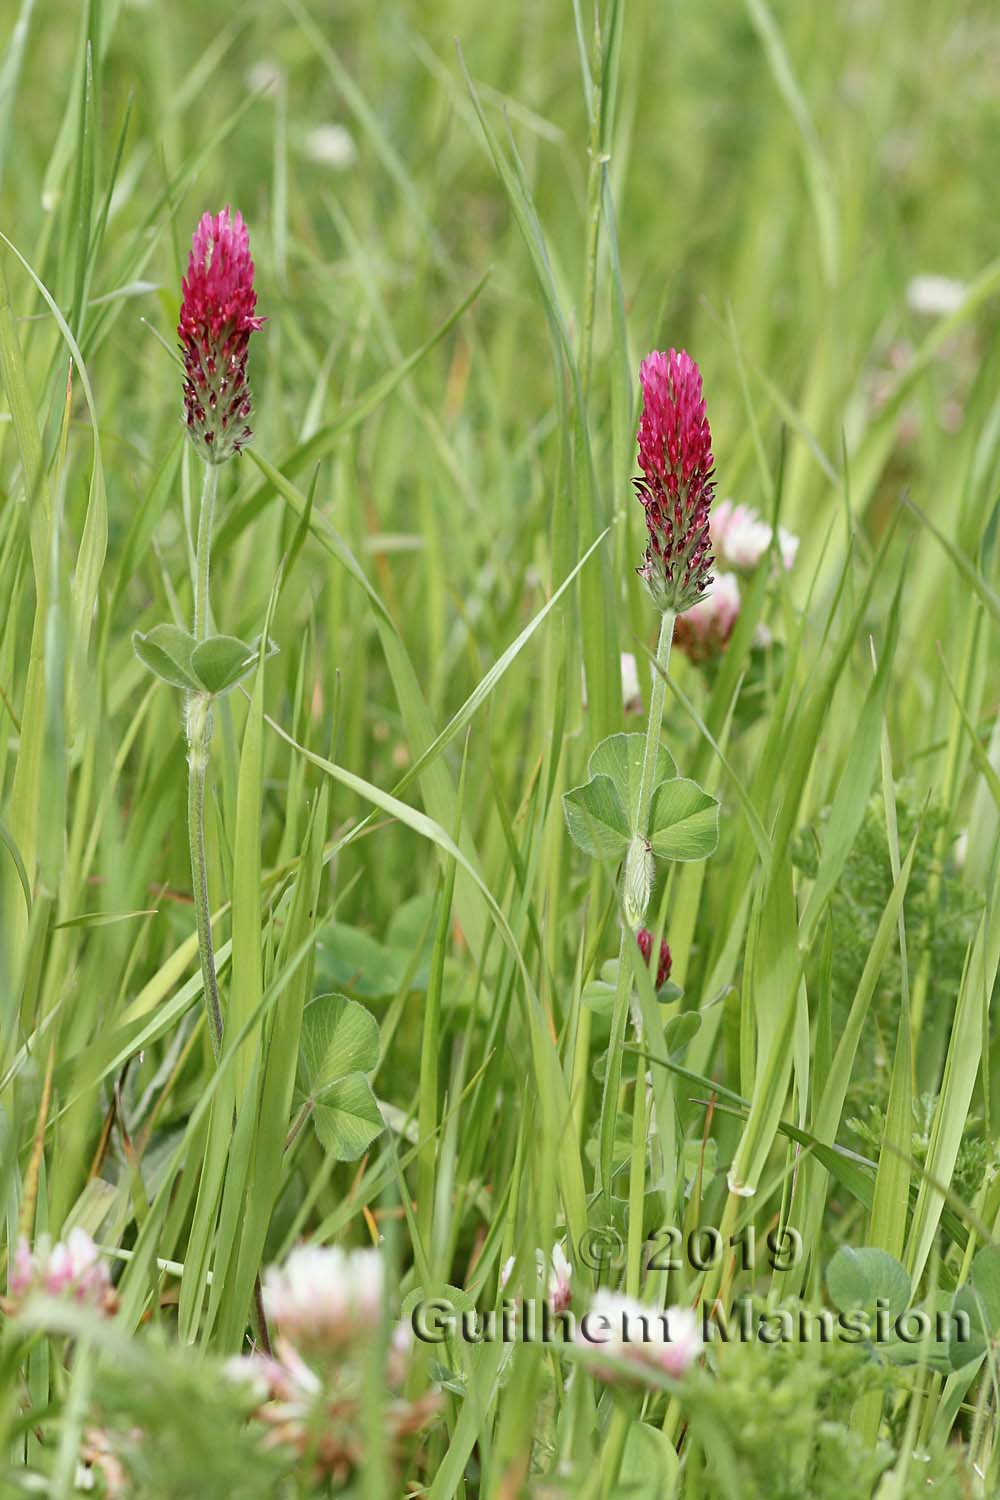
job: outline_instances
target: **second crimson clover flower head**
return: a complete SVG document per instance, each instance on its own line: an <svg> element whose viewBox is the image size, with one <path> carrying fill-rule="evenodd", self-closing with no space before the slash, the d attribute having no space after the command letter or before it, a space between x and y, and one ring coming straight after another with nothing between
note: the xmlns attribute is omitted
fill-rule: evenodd
<svg viewBox="0 0 1000 1500"><path fill-rule="evenodd" d="M250 252L248 231L242 216L228 207L216 215L204 214L194 232L186 276L182 283L182 300L177 331L184 360L184 405L188 432L205 461L219 464L240 451L252 435L248 422L253 407L247 377L249 335L263 326L264 319L255 315L254 265Z"/></svg>
<svg viewBox="0 0 1000 1500"><path fill-rule="evenodd" d="M672 966L672 957L670 949L665 939L661 941L657 961L657 968L655 984L656 990L660 989L669 977ZM636 941L644 960L649 964L653 947L653 933L648 929L642 926L636 933Z"/></svg>
<svg viewBox="0 0 1000 1500"><path fill-rule="evenodd" d="M666 353L654 350L640 366L643 405L638 434L639 464L644 476L633 481L644 508L649 541L642 566L638 569L660 611L684 612L704 597L712 582L711 570L714 560L710 550L709 513L714 494L712 445L699 368L686 351L671 349Z"/></svg>

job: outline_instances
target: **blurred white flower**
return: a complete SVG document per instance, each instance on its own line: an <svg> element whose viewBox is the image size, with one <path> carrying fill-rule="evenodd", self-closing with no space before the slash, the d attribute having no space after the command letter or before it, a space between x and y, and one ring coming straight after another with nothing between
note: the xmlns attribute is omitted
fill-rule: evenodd
<svg viewBox="0 0 1000 1500"><path fill-rule="evenodd" d="M589 1310L580 1321L576 1337L577 1344L588 1349L597 1349L635 1367L655 1370L679 1379L697 1358L702 1346L696 1315L691 1308L675 1306L662 1310L645 1305L632 1298L600 1288L593 1296ZM593 1371L603 1379L613 1381L624 1376L620 1367L596 1364Z"/></svg>
<svg viewBox="0 0 1000 1500"><path fill-rule="evenodd" d="M401 1387L405 1382L409 1369L413 1346L413 1333L412 1324L407 1321L400 1321L394 1326L387 1353L386 1375L389 1385L394 1388Z"/></svg>
<svg viewBox="0 0 1000 1500"><path fill-rule="evenodd" d="M379 1250L348 1250L304 1244L292 1251L283 1267L270 1267L264 1277L262 1290L265 1313L287 1339L304 1346L323 1347L348 1343L360 1334L373 1330L381 1316L385 1270Z"/></svg>
<svg viewBox="0 0 1000 1500"><path fill-rule="evenodd" d="M963 303L967 289L962 282L942 275L922 274L911 279L906 290L907 303L912 312L925 316L944 316L954 313Z"/></svg>
<svg viewBox="0 0 1000 1500"><path fill-rule="evenodd" d="M353 136L345 126L331 123L316 127L306 134L304 145L309 160L336 170L345 170L354 165L357 159L357 149Z"/></svg>
<svg viewBox="0 0 1000 1500"><path fill-rule="evenodd" d="M279 64L272 59L264 58L251 66L247 71L245 77L246 88L251 93L271 94L276 92L282 81L283 73Z"/></svg>
<svg viewBox="0 0 1000 1500"><path fill-rule="evenodd" d="M636 658L632 653L621 653L620 660L623 710L627 714L641 714L643 707ZM588 706L586 671L583 662L581 665L582 705L585 710Z"/></svg>
<svg viewBox="0 0 1000 1500"><path fill-rule="evenodd" d="M249 1394L259 1406L266 1401L277 1401L304 1411L323 1388L319 1379L287 1340L279 1338L275 1345L275 1354L270 1356L259 1354L232 1356L223 1365L223 1375L233 1383L245 1385Z"/></svg>
<svg viewBox="0 0 1000 1500"><path fill-rule="evenodd" d="M718 654L728 641L740 610L740 588L736 576L731 573L720 572L716 574L708 596L678 617L676 622L674 639L677 646L695 662L704 661Z"/></svg>
<svg viewBox="0 0 1000 1500"><path fill-rule="evenodd" d="M53 1244L43 1235L33 1251L23 1236L16 1248L9 1276L10 1297L15 1302L21 1302L35 1291L58 1297L66 1296L79 1303L91 1305L101 1311L113 1311L114 1302L109 1269L92 1237L78 1225L70 1231L66 1241Z"/></svg>
<svg viewBox="0 0 1000 1500"><path fill-rule="evenodd" d="M643 707L636 658L633 653L621 653L621 660L622 696L625 713L641 714Z"/></svg>
<svg viewBox="0 0 1000 1500"><path fill-rule="evenodd" d="M725 499L713 506L710 516L710 528L712 548L718 562L726 567L738 570L749 570L755 567L771 545L772 528L752 507ZM794 563L800 540L780 526L778 532L778 546L784 568L789 571Z"/></svg>
<svg viewBox="0 0 1000 1500"><path fill-rule="evenodd" d="M573 1269L566 1256L560 1243L556 1243L553 1247L548 1288L549 1301L553 1311L557 1313L564 1311L569 1307L572 1299L572 1283Z"/></svg>
<svg viewBox="0 0 1000 1500"><path fill-rule="evenodd" d="M547 1282L547 1298L553 1313L564 1312L570 1305L572 1298L572 1279L573 1271L560 1242L553 1246ZM515 1263L515 1257L511 1256L500 1269L500 1289L506 1288ZM540 1248L535 1251L539 1280L546 1277L545 1255Z"/></svg>
<svg viewBox="0 0 1000 1500"><path fill-rule="evenodd" d="M75 1485L76 1489L89 1492L96 1489L97 1475L102 1479L101 1494L109 1500L116 1500L127 1495L129 1490L127 1473L117 1453L112 1435L104 1429L89 1428L84 1431L80 1453L81 1461L76 1468ZM141 1440L142 1432L135 1428L128 1436L133 1443Z"/></svg>
<svg viewBox="0 0 1000 1500"><path fill-rule="evenodd" d="M778 532L778 548L784 569L789 572L794 564L800 543L800 539L779 525Z"/></svg>
<svg viewBox="0 0 1000 1500"><path fill-rule="evenodd" d="M752 507L726 499L717 503L710 512L710 529L712 549L718 561L730 567L746 569L753 568L768 549L771 539L771 528Z"/></svg>

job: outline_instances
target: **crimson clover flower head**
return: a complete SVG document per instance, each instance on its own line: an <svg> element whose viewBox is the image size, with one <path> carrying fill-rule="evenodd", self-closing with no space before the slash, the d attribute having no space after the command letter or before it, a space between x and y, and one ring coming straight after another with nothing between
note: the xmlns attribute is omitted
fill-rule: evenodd
<svg viewBox="0 0 1000 1500"><path fill-rule="evenodd" d="M655 988L659 990L669 977L672 966L672 957L670 949L664 938L660 944L657 967ZM642 927L636 933L636 941L645 961L649 965L653 942L653 935L649 929Z"/></svg>
<svg viewBox="0 0 1000 1500"><path fill-rule="evenodd" d="M248 230L239 212L233 214L228 206L216 215L204 214L194 232L186 276L182 282L182 301L177 331L184 363L184 406L188 431L204 461L219 464L239 452L252 435L248 422L252 408L247 372L249 336L263 325L264 319L255 315L254 265L250 252Z"/></svg>
<svg viewBox="0 0 1000 1500"><path fill-rule="evenodd" d="M640 366L643 405L638 434L639 464L643 476L633 481L645 512L649 544L639 570L659 610L682 613L704 598L713 580L709 513L714 494L712 445L699 368L688 353L671 348L668 352L653 351Z"/></svg>

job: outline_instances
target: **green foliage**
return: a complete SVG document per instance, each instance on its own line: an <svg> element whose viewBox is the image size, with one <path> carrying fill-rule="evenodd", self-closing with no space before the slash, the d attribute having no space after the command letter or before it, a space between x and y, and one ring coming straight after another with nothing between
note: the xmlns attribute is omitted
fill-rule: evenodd
<svg viewBox="0 0 1000 1500"><path fill-rule="evenodd" d="M855 1248L842 1246L827 1267L826 1284L832 1301L841 1312L859 1309L874 1317L877 1303L881 1303L890 1317L895 1318L909 1306L912 1290L905 1268L893 1256L882 1250L869 1247Z"/></svg>
<svg viewBox="0 0 1000 1500"><path fill-rule="evenodd" d="M926 968L925 1014L933 1028L944 1030L952 1013L981 902L975 891L965 886L951 851L940 852L949 817L938 801L922 812L913 782L903 782L896 788L896 813L899 847L906 849L916 833L917 843L903 910L909 967L913 975ZM833 1023L836 1029L843 1023L894 882L881 800L873 795L828 907L831 951L830 973ZM849 1098L854 1107L882 1108L888 1085L884 1059L897 1029L902 992L902 967L898 946L888 955L872 1002L874 1024L868 1029ZM808 878L815 878L830 811L825 808L813 824L799 831L794 846L795 865ZM874 1129L865 1136L874 1143Z"/></svg>
<svg viewBox="0 0 1000 1500"><path fill-rule="evenodd" d="M175 626L163 624L156 626L146 634L135 632L132 639L136 654L149 671L170 685L217 696L230 690L253 671L258 659L257 649L231 636L215 635L197 643L191 634Z"/></svg>
<svg viewBox="0 0 1000 1500"><path fill-rule="evenodd" d="M303 1015L299 1073L297 1082L301 1105L308 1109L317 1135L325 1150L338 1160L356 1160L384 1129L376 1098L365 1075L375 1070L379 1053L379 1031L374 1017L359 1004L339 995L319 995L310 1002Z"/></svg>
<svg viewBox="0 0 1000 1500"><path fill-rule="evenodd" d="M755 1500L789 1500L802 1495L868 1495L893 1458L889 1444L867 1445L838 1414L849 1412L852 1401L884 1384L884 1377L858 1348L840 1344L811 1344L807 1352L801 1346L740 1341L720 1348L714 1359L715 1379L702 1374L692 1386L690 1399L695 1433L703 1449L708 1481L724 1495L740 1493ZM797 1320L801 1304L787 1306Z"/></svg>
<svg viewBox="0 0 1000 1500"><path fill-rule="evenodd" d="M652 774L652 797L647 825L639 829L639 806L645 747L645 736L618 734L604 740L593 750L588 763L590 781L563 794L563 808L568 830L579 847L596 858L623 858L634 833L647 837L654 854L661 858L681 861L706 859L718 844L719 803L693 781L673 775L673 760L660 744Z"/></svg>
<svg viewBox="0 0 1000 1500"><path fill-rule="evenodd" d="M971 1116L966 1121L951 1184L953 1191L962 1202L971 1203L982 1186L991 1179L1000 1163L1000 1150L996 1141L984 1133L984 1120L978 1116ZM919 1168L925 1166L934 1112L938 1102L937 1094L924 1094L914 1099L912 1109L913 1127L907 1149L912 1160ZM870 1104L863 1115L846 1117L845 1122L868 1150L877 1152L886 1135L885 1111L879 1105Z"/></svg>

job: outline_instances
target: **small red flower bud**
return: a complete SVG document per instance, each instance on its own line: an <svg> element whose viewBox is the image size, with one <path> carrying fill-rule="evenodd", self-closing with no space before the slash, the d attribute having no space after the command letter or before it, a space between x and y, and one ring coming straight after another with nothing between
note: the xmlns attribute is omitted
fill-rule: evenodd
<svg viewBox="0 0 1000 1500"><path fill-rule="evenodd" d="M672 956L668 945L665 939L660 943L656 977L656 990L660 989L669 977L672 966ZM637 943L645 961L649 964L653 941L653 935L649 929L643 927L638 930L636 934Z"/></svg>
<svg viewBox="0 0 1000 1500"><path fill-rule="evenodd" d="M713 580L709 512L714 495L711 437L698 366L686 352L671 348L668 353L653 351L640 366L643 405L638 434L639 464L644 476L633 481L645 512L649 544L639 571L660 611L684 612L704 597Z"/></svg>
<svg viewBox="0 0 1000 1500"><path fill-rule="evenodd" d="M229 207L216 215L204 214L194 232L186 277L183 281L178 335L185 367L184 400L187 429L204 461L219 464L240 451L252 434L248 422L252 407L247 375L249 334L261 328L264 319L255 315L254 265L250 253L248 231L239 211L233 217Z"/></svg>

